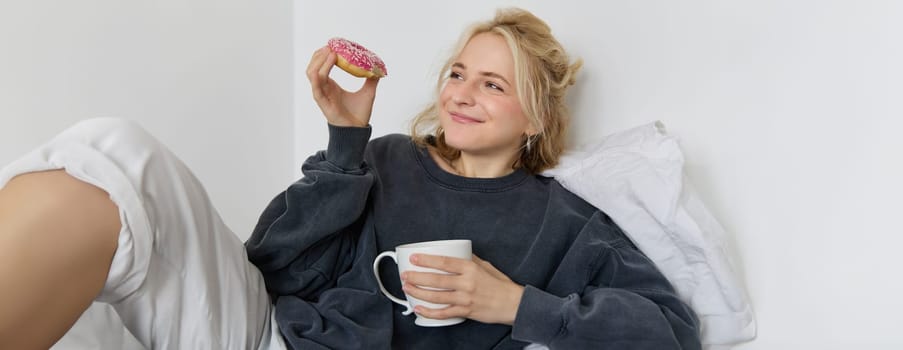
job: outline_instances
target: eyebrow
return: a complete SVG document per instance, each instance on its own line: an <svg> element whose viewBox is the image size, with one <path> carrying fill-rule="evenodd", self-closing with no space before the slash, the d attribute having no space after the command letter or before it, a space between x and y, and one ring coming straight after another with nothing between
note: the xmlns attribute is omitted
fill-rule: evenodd
<svg viewBox="0 0 903 350"><path fill-rule="evenodd" d="M497 73L491 72L479 72L480 75L485 76L496 78L501 80L505 83L510 86L511 84L510 82L501 75ZM459 62L455 62L452 66L452 67L466 70L467 69L465 65L464 64Z"/></svg>

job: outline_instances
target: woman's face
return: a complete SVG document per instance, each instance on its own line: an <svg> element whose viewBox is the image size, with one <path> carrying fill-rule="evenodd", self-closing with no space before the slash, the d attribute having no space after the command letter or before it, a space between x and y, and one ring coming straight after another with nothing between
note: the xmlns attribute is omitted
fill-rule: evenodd
<svg viewBox="0 0 903 350"><path fill-rule="evenodd" d="M513 57L506 42L499 34L482 33L471 38L451 67L449 78L439 95L440 122L445 134L445 141L449 146L473 155L485 155L516 154L523 143L524 135L536 133L523 112L516 90Z"/></svg>

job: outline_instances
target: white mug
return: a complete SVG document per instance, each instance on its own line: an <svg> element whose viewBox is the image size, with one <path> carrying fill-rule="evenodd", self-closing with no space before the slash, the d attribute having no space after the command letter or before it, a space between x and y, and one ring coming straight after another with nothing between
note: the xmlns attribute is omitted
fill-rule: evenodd
<svg viewBox="0 0 903 350"><path fill-rule="evenodd" d="M381 291L392 301L406 307L402 315L411 315L415 306L420 305L435 309L439 309L449 306L445 304L435 304L420 300L407 295L407 300L397 298L389 293L382 284L378 271L378 266L381 259L385 257L393 258L398 266L399 276L405 271L411 271L428 272L450 274L444 271L417 266L410 263L410 256L414 253L454 257L468 260L472 260L472 244L470 240L439 240L407 244L398 246L392 251L385 251L378 255L373 264L373 269ZM415 325L433 327L453 325L463 322L465 318L433 319L416 315Z"/></svg>

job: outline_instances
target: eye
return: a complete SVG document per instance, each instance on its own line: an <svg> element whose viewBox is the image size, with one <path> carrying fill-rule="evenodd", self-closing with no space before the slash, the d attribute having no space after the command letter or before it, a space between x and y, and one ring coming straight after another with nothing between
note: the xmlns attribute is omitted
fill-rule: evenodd
<svg viewBox="0 0 903 350"><path fill-rule="evenodd" d="M486 87L490 88L491 89L497 90L501 92L504 92L504 89L503 89L498 85L490 81L491 82L486 82Z"/></svg>
<svg viewBox="0 0 903 350"><path fill-rule="evenodd" d="M453 71L449 74L449 78L453 79L462 80L463 80L463 76L460 73Z"/></svg>

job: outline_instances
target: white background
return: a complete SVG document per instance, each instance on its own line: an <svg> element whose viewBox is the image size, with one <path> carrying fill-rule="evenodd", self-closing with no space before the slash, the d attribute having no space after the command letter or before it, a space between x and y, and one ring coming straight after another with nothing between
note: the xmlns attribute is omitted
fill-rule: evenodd
<svg viewBox="0 0 903 350"><path fill-rule="evenodd" d="M108 0L0 0L0 166L5 165L79 120L95 117L117 117L135 120L172 149L190 167L206 187L225 222L243 239L249 235L261 211L273 196L294 179L292 119L293 105L292 1L288 0L152 0L132 1ZM112 308L98 303L87 311L70 332L52 349L56 350L138 349L142 348L123 328Z"/></svg>
<svg viewBox="0 0 903 350"><path fill-rule="evenodd" d="M680 139L687 158L687 172L710 209L729 232L759 321L759 339L737 349L902 349L903 292L900 215L903 192L903 141L896 135L903 125L903 2L890 0L602 1L516 1L546 20L570 53L586 61L570 100L575 117L572 145L593 141L607 134L659 119ZM183 158L205 184L227 223L244 239L267 201L297 175L301 160L326 144L325 122L313 102L303 72L311 53L331 36L345 36L374 49L388 64L389 76L381 82L373 119L375 136L407 130L408 120L429 100L439 64L466 23L491 17L494 8L516 2L494 1L429 2L423 1L317 3L308 1L190 0L122 1L0 0L0 164L5 164L77 120L97 116L118 116L139 121ZM351 90L361 84L337 70L332 74Z"/></svg>
<svg viewBox="0 0 903 350"><path fill-rule="evenodd" d="M151 0L135 1L105 0L0 0L0 164L6 164L79 120L95 117L118 117L137 121L175 151L204 183L227 224L240 236L248 236L260 212L274 195L292 181L295 166L292 162L292 1L214 0Z"/></svg>

